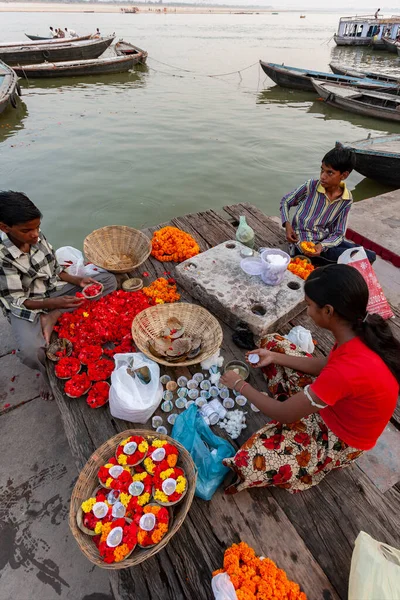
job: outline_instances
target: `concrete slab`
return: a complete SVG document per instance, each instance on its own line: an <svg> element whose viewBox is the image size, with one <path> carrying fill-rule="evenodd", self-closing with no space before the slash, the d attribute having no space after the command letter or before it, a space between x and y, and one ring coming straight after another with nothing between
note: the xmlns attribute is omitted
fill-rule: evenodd
<svg viewBox="0 0 400 600"><path fill-rule="evenodd" d="M383 493L395 485L400 479L400 432L390 422L380 437L375 447L371 450L365 453L361 458L357 460L357 464L364 472L379 490Z"/></svg>
<svg viewBox="0 0 400 600"><path fill-rule="evenodd" d="M0 577L1 581L0 596L1 600L113 600L109 584L108 572L93 566L81 553L69 529L68 522L69 499L77 473L67 442L56 404L37 399L1 416L0 452L3 466L0 476Z"/></svg>
<svg viewBox="0 0 400 600"><path fill-rule="evenodd" d="M7 319L3 314L0 309L0 357L4 355L12 352L15 347L15 343L12 332L11 327Z"/></svg>
<svg viewBox="0 0 400 600"><path fill-rule="evenodd" d="M37 372L30 369L22 364L16 354L8 354L0 358L0 414L11 407L15 407L19 405L35 398L39 395L39 390Z"/></svg>
<svg viewBox="0 0 400 600"><path fill-rule="evenodd" d="M207 308L226 322L234 326L240 321L246 322L256 336L262 336L278 329L304 309L303 281L287 270L281 285L271 286L264 284L260 277L248 275L241 270L240 263L242 259L240 252L245 246L233 240L219 245L177 266L175 274L177 281ZM290 284L296 289L290 289Z"/></svg>

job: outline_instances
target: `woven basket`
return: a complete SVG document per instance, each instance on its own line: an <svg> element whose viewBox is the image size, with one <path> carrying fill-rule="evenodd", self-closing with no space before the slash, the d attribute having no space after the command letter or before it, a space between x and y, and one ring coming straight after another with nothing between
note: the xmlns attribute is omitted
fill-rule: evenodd
<svg viewBox="0 0 400 600"><path fill-rule="evenodd" d="M142 311L134 319L132 325L132 337L138 349L151 359L163 365L172 367L187 366L197 364L215 354L219 349L223 340L223 335L221 327L217 319L201 306L185 303L174 303L153 306ZM193 359L189 359L178 362L167 361L152 354L149 348L149 343L160 335L166 326L167 320L173 316L181 321L185 328L185 335L202 339L201 352Z"/></svg>
<svg viewBox="0 0 400 600"><path fill-rule="evenodd" d="M82 470L75 485L70 502L69 524L72 532L80 548L87 558L94 564L105 569L115 570L133 567L153 556L166 546L169 541L181 526L188 512L194 497L197 476L194 464L190 455L182 445L168 436L145 430L126 430L110 439L94 452ZM165 537L155 546L145 549L136 549L130 557L118 563L108 564L101 560L98 551L91 538L83 533L78 527L76 519L77 512L83 501L88 500L97 484L97 473L99 469L109 458L113 456L117 446L122 440L132 435L141 435L147 438L150 442L154 439L164 439L177 447L180 453L178 463L185 472L187 480L187 492L183 501L174 508L174 518L173 523Z"/></svg>
<svg viewBox="0 0 400 600"><path fill-rule="evenodd" d="M152 246L150 239L140 231L130 227L124 226L108 226L94 231L85 238L84 243L84 252L88 261L113 273L127 273L135 270L148 258L151 252Z"/></svg>

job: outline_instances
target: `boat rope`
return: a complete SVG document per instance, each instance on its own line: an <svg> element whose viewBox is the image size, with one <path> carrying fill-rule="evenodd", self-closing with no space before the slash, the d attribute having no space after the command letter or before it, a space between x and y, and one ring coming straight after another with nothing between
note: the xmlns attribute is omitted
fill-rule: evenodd
<svg viewBox="0 0 400 600"><path fill-rule="evenodd" d="M188 73L192 74L196 76L201 76L205 77L214 78L232 75L237 74L241 77L242 72L249 69L254 66L259 64L259 61L255 62L248 66L241 69L226 73L212 74L205 74L168 64L149 56L148 58L158 63L168 67L172 69L176 69ZM151 67L148 67L154 71L170 75L172 74L162 71L160 71ZM182 75L178 77L183 77Z"/></svg>
<svg viewBox="0 0 400 600"><path fill-rule="evenodd" d="M168 67L189 73L193 73L194 72L183 68L167 64L152 57L148 57L153 61Z"/></svg>
<svg viewBox="0 0 400 600"><path fill-rule="evenodd" d="M241 72L242 72L260 63L259 62L258 60L257 62L253 63L250 65L239 70L236 70L232 72L219 74L215 74L207 75L207 77L219 77L226 76L234 74L239 74L240 76Z"/></svg>

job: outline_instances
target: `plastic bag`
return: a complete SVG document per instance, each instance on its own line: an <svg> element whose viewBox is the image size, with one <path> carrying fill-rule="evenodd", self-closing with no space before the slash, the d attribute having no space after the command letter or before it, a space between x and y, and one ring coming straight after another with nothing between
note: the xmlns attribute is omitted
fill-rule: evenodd
<svg viewBox="0 0 400 600"><path fill-rule="evenodd" d="M229 469L222 464L223 459L233 456L236 453L233 447L229 442L213 433L198 411L197 406L194 404L178 416L173 427L171 436L183 445L190 453L198 471L195 495L205 500L210 500L217 489L223 481Z"/></svg>
<svg viewBox="0 0 400 600"><path fill-rule="evenodd" d="M92 277L97 274L102 272L106 272L105 270L92 264L85 265L82 252L73 247L67 246L66 247L62 247L56 250L55 254L58 262L65 270L65 271L71 275L81 277Z"/></svg>
<svg viewBox="0 0 400 600"><path fill-rule="evenodd" d="M294 326L290 331L285 337L293 343L299 348L305 352L312 354L315 348L312 337L311 332L307 329L302 326Z"/></svg>
<svg viewBox="0 0 400 600"><path fill-rule="evenodd" d="M337 262L340 264L348 264L357 269L363 276L368 286L369 292L369 300L367 308L367 312L371 314L379 314L382 318L387 319L394 316L389 304L386 299L381 286L371 265L368 259L365 251L363 247L356 247L345 250L339 257Z"/></svg>
<svg viewBox="0 0 400 600"><path fill-rule="evenodd" d="M111 376L111 385L109 397L109 405L111 415L134 423L145 423L152 415L161 401L163 389L159 379L160 375L160 369L158 364L151 360L141 353L127 353L114 355L115 364L115 368ZM136 370L143 367L148 367L150 376L150 382L146 384L141 377L136 374Z"/></svg>
<svg viewBox="0 0 400 600"><path fill-rule="evenodd" d="M214 600L237 600L237 595L235 589L231 580L227 573L220 573L212 578L212 590L214 594Z"/></svg>
<svg viewBox="0 0 400 600"><path fill-rule="evenodd" d="M348 600L399 600L400 594L400 551L397 549L388 545L377 541L361 530L356 540L351 562L351 568L349 580L349 589Z"/></svg>

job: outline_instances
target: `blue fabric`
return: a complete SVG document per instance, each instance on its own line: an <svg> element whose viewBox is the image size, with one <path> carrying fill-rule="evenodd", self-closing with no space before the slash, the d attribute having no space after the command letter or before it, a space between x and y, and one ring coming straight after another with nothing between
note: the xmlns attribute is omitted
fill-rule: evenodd
<svg viewBox="0 0 400 600"><path fill-rule="evenodd" d="M232 457L235 453L233 446L226 440L214 434L204 420L198 410L197 406L194 404L178 416L173 427L171 436L185 447L191 455L198 472L195 495L205 500L210 500L217 489L222 483L229 469L221 463L224 458Z"/></svg>

